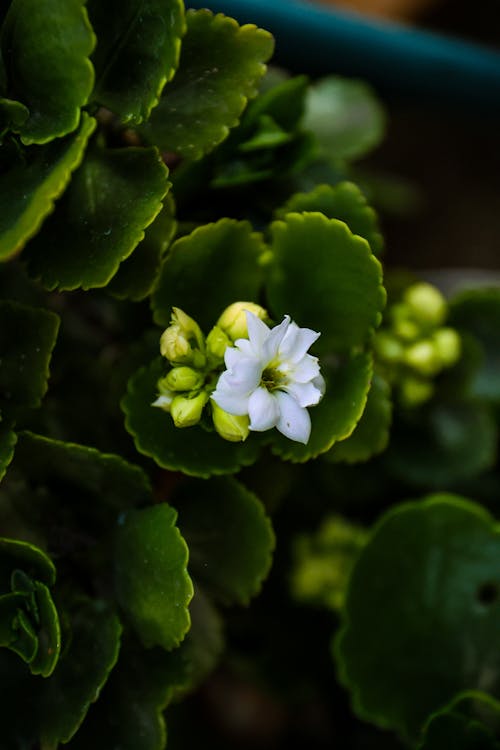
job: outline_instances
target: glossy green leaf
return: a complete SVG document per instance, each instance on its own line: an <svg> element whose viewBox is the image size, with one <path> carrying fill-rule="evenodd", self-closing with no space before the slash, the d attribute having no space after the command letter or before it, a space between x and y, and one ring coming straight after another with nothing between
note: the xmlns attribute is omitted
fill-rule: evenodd
<svg viewBox="0 0 500 750"><path fill-rule="evenodd" d="M385 380L376 374L374 374L364 411L360 420L349 438L334 445L325 457L335 462L342 461L353 463L364 461L384 451L388 443L392 412L392 406L390 388Z"/></svg>
<svg viewBox="0 0 500 750"><path fill-rule="evenodd" d="M271 117L276 124L285 131L291 131L295 130L304 112L304 105L308 84L307 76L296 76L282 81L261 93L249 104L242 122L242 130L246 131L257 124L262 116Z"/></svg>
<svg viewBox="0 0 500 750"><path fill-rule="evenodd" d="M498 334L500 323L500 289L480 289L459 294L451 303L450 310L450 323L461 331L473 335L480 347L482 361L473 378L470 387L473 395L499 403L500 399L500 354Z"/></svg>
<svg viewBox="0 0 500 750"><path fill-rule="evenodd" d="M104 602L97 600L85 602L70 615L70 625L69 646L64 652L51 678L43 686L40 698L40 738L44 748L50 749L59 747L60 742L66 743L75 733L84 719L90 706L97 698L117 660L120 645L121 625L119 619Z"/></svg>
<svg viewBox="0 0 500 750"><path fill-rule="evenodd" d="M14 539L0 538L0 591L5 591L10 587L12 571L20 569L31 578L43 582L50 586L55 583L56 569L50 558L41 549L30 543Z"/></svg>
<svg viewBox="0 0 500 750"><path fill-rule="evenodd" d="M326 382L325 395L319 404L309 409L312 426L310 438L306 445L292 441L275 431L271 433L271 448L274 453L285 459L295 462L304 462L329 450L336 441L343 440L351 434L363 414L371 382L373 366L371 355L362 353L353 356L335 366L322 365L322 372Z"/></svg>
<svg viewBox="0 0 500 750"><path fill-rule="evenodd" d="M88 0L88 12L99 41L93 59L96 70L96 86L91 98L118 115L123 122L138 123L147 118L157 103L164 85L173 75L177 67L182 36L185 30L184 17L184 3L180 0L114 0L103 3L99 0Z"/></svg>
<svg viewBox="0 0 500 750"><path fill-rule="evenodd" d="M7 131L11 131L18 132L29 117L29 109L19 102L6 98L0 97L0 141Z"/></svg>
<svg viewBox="0 0 500 750"><path fill-rule="evenodd" d="M268 294L271 310L277 317L288 313L301 327L305 326L322 333L315 347L318 352L329 352L362 345L379 323L385 300L380 263L372 254L366 240L352 234L345 223L314 212L302 214L288 214L284 221L276 221L272 225L274 259L268 271Z"/></svg>
<svg viewBox="0 0 500 750"><path fill-rule="evenodd" d="M117 599L145 646L159 645L168 650L173 648L181 642L190 626L188 606L193 594L193 587L187 572L188 549L176 525L177 513L165 503L138 511L132 511L121 518L115 534L114 567L115 590Z"/></svg>
<svg viewBox="0 0 500 750"><path fill-rule="evenodd" d="M71 172L80 164L88 140L97 122L83 113L81 125L77 133L56 141L43 147L35 146L28 149L23 153L11 150L11 158L4 164L0 178L0 200L2 207L0 218L0 259L8 259L20 250L29 238L36 234L46 217L53 210L54 202L64 191L70 179Z"/></svg>
<svg viewBox="0 0 500 750"><path fill-rule="evenodd" d="M260 234L253 232L249 222L223 219L217 222L200 227L174 243L163 264L156 288L152 297L152 305L155 323L165 326L169 325L173 306L179 307L196 320L207 335L226 306L236 301L257 301L263 273L258 261L265 250Z"/></svg>
<svg viewBox="0 0 500 750"><path fill-rule="evenodd" d="M175 206L170 193L165 198L162 209L151 225L146 230L144 238L135 249L132 255L121 264L116 274L106 288L116 297L120 299L129 299L133 301L139 301L146 298L151 292L154 286L161 267L161 262L175 234L177 227L177 222L175 218Z"/></svg>
<svg viewBox="0 0 500 750"><path fill-rule="evenodd" d="M217 433L205 431L199 425L182 429L175 427L170 415L157 408L150 406L157 396L157 382L165 373L165 360L158 358L148 366L138 371L129 382L128 390L121 404L126 417L126 428L133 437L136 447L139 452L151 457L161 467L195 476L206 477L216 474L233 474L240 468L254 463L260 451L260 445L256 437L251 435L245 442L239 443L225 441Z"/></svg>
<svg viewBox="0 0 500 750"><path fill-rule="evenodd" d="M261 503L256 496L233 478L219 477L207 481L191 480L182 484L171 501L179 510L179 525L188 545L190 554L189 569L194 578L216 599L226 605L235 603L246 604L259 590L270 569L275 540L271 524Z"/></svg>
<svg viewBox="0 0 500 750"><path fill-rule="evenodd" d="M339 159L355 159L363 156L382 141L385 128L385 114L373 92L364 82L332 76L319 81L308 89L305 115L302 121L302 127L313 132L317 139L321 154Z"/></svg>
<svg viewBox="0 0 500 750"><path fill-rule="evenodd" d="M477 691L460 695L446 707L433 715L426 726L423 739L416 750L442 750L442 748L453 748L453 750L500 750L500 741L496 741L491 730L481 719L493 717L498 728L500 721L500 704L485 693Z"/></svg>
<svg viewBox="0 0 500 750"><path fill-rule="evenodd" d="M435 495L423 501L403 504L388 512L376 526L353 569L346 601L344 624L335 647L341 679L351 691L355 711L362 718L412 737L417 736L426 718L462 691L484 684L495 696L500 692L498 636L500 629L500 580L499 576L500 534L491 517L481 506L451 495Z"/></svg>
<svg viewBox="0 0 500 750"><path fill-rule="evenodd" d="M434 401L416 415L411 414L402 419L395 420L387 456L388 466L395 475L418 486L444 489L452 483L475 476L494 465L497 453L498 429L494 418L489 409L480 403L463 401L452 402Z"/></svg>
<svg viewBox="0 0 500 750"><path fill-rule="evenodd" d="M121 261L128 257L144 237L144 232L161 210L163 199L168 189L167 170L156 149L129 148L123 149L106 149L96 147L89 152L85 160L75 174L55 213L50 217L39 234L30 242L25 251L29 274L39 279L47 289L73 289L105 286L116 272Z"/></svg>
<svg viewBox="0 0 500 750"><path fill-rule="evenodd" d="M81 108L87 101L94 83L93 67L89 59L95 43L95 37L87 17L84 0L46 0L42 3L37 0L14 0L11 4L2 29L1 48L7 76L7 93L10 98L20 101L29 108L29 117L20 129L22 141L27 144L36 143L41 144L70 133L78 126Z"/></svg>
<svg viewBox="0 0 500 750"><path fill-rule="evenodd" d="M231 128L237 125L248 99L256 96L259 82L265 72L265 63L273 52L273 39L269 33L249 24L240 27L235 20L220 14L214 16L209 10L189 11L187 15L187 31L182 43L180 63L174 80L166 86L158 106L153 111L144 131L147 137L161 148L177 152L188 159L197 159L210 151L226 138Z"/></svg>
<svg viewBox="0 0 500 750"><path fill-rule="evenodd" d="M380 232L377 215L368 203L362 192L353 182L341 182L334 186L323 184L317 185L311 192L294 194L283 207L276 212L278 218L284 219L287 213L294 212L321 212L329 219L338 219L345 222L353 234L359 235L367 240L373 253L377 255L383 248L383 238Z"/></svg>
<svg viewBox="0 0 500 750"><path fill-rule="evenodd" d="M9 465L12 460L17 439L16 433L7 425L3 424L0 424L0 481L4 477Z"/></svg>
<svg viewBox="0 0 500 750"><path fill-rule="evenodd" d="M36 309L22 306L12 302L0 301L0 409L3 413L11 409L23 406L38 407L46 391L49 374L49 365L59 326L59 317L53 313L43 309Z"/></svg>

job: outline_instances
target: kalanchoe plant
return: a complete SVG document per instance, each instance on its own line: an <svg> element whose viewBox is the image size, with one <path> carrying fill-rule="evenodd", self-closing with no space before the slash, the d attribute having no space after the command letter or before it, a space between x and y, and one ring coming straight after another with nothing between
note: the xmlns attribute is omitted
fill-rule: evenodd
<svg viewBox="0 0 500 750"><path fill-rule="evenodd" d="M482 503L494 510L500 486L497 457L500 386L498 359L499 290L463 292L450 300L424 281L390 282L388 308L380 259L384 244L370 196L356 181L356 162L383 136L384 110L367 85L333 76L315 82L266 67L274 47L269 32L207 10L186 12L182 0L128 0L120 5L89 0L8 0L0 6L0 483L0 709L2 750L110 750L163 750L166 746L165 708L171 719L169 747L249 747L288 746L298 730L310 747L330 747L329 726L344 747L438 747L498 748L499 630L498 528ZM249 704L266 720L239 735L231 718L249 716ZM312 715L327 727L322 740L308 735ZM361 721L398 732L380 734ZM333 664L329 642L336 628Z"/></svg>

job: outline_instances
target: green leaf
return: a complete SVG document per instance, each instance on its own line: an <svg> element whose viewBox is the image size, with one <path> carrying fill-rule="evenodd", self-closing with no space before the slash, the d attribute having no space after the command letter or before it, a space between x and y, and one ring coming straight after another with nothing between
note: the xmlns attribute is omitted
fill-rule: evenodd
<svg viewBox="0 0 500 750"><path fill-rule="evenodd" d="M157 380L165 375L165 360L158 358L148 366L138 371L129 382L127 393L122 402L122 409L125 413L127 430L133 436L136 448L139 452L151 457L161 467L195 476L206 477L216 474L233 474L240 468L254 463L260 451L260 445L256 437L251 435L244 443L234 443L223 440L217 433L206 431L198 426L180 429L175 427L170 415L157 408L150 406L157 396Z"/></svg>
<svg viewBox="0 0 500 750"><path fill-rule="evenodd" d="M37 146L27 149L23 154L11 150L11 157L3 167L0 179L0 200L2 207L0 218L0 260L8 259L22 249L27 240L37 233L44 220L53 209L55 200L63 193L70 179L71 172L80 164L88 140L97 122L83 113L81 126L77 133L43 147Z"/></svg>
<svg viewBox="0 0 500 750"><path fill-rule="evenodd" d="M380 143L384 135L385 125L385 113L373 92L364 82L330 76L309 87L306 99L306 112L302 122L302 127L313 132L317 139L322 156L351 160L362 157Z"/></svg>
<svg viewBox="0 0 500 750"><path fill-rule="evenodd" d="M305 98L308 87L308 80L306 76L296 76L283 81L260 94L249 104L242 122L241 130L244 132L257 124L263 115L269 117L282 129L289 132L295 130L303 114Z"/></svg>
<svg viewBox="0 0 500 750"><path fill-rule="evenodd" d="M500 720L500 704L484 693L477 691L461 694L443 709L433 714L426 726L423 739L416 750L442 750L442 748L452 748L456 750L500 750L500 742L495 741L492 733L482 720L486 716L493 716L498 727Z"/></svg>
<svg viewBox="0 0 500 750"><path fill-rule="evenodd" d="M498 636L500 629L499 531L490 515L480 506L453 495L434 495L423 501L403 504L385 514L378 524L353 569L346 601L344 625L336 643L336 650L342 682L351 690L354 708L358 715L381 726L396 729L406 737L416 737L426 718L461 691L485 684L494 695L500 691Z"/></svg>
<svg viewBox="0 0 500 750"><path fill-rule="evenodd" d="M273 52L273 39L269 33L249 24L240 27L235 20L220 14L214 16L209 10L189 11L187 15L187 32L183 40L179 67L173 81L166 86L159 104L152 113L151 117L144 130L146 136L163 150L174 151L189 159L197 159L212 150L228 136L229 129L237 125L248 99L256 96L259 82L265 72L265 63Z"/></svg>
<svg viewBox="0 0 500 750"><path fill-rule="evenodd" d="M89 16L99 41L93 59L96 70L96 86L91 98L118 115L122 121L137 124L148 118L151 111L158 101L164 85L173 75L177 67L182 37L185 29L184 18L184 3L180 0L115 0L104 2L100 0L88 0Z"/></svg>
<svg viewBox="0 0 500 750"><path fill-rule="evenodd" d="M29 117L29 110L24 105L17 101L1 97L0 98L0 141L6 133L10 130L18 132Z"/></svg>
<svg viewBox="0 0 500 750"><path fill-rule="evenodd" d="M6 591L10 588L12 571L20 569L31 578L43 582L50 586L55 583L56 569L50 558L40 549L34 545L23 541L5 538L0 538L0 590Z"/></svg>
<svg viewBox="0 0 500 750"><path fill-rule="evenodd" d="M271 309L277 316L288 314L301 326L306 326L322 333L315 346L318 352L328 352L363 345L373 329L379 324L385 300L380 263L372 254L366 240L352 234L344 222L327 218L319 213L287 214L285 221L277 221L272 224L274 259L270 266L268 277L268 295Z"/></svg>
<svg viewBox="0 0 500 750"><path fill-rule="evenodd" d="M165 503L138 511L132 511L121 518L115 534L114 573L116 597L143 643L148 647L159 645L168 650L180 644L189 628L190 622L187 606L193 595L193 587L187 572L188 549L175 524L177 513Z"/></svg>
<svg viewBox="0 0 500 750"><path fill-rule="evenodd" d="M151 293L160 270L161 261L175 234L177 227L175 216L175 205L172 197L169 193L165 198L162 209L151 225L146 230L144 238L136 248L131 256L121 263L117 272L107 287L108 291L118 298L139 301L145 298Z"/></svg>
<svg viewBox="0 0 500 750"><path fill-rule="evenodd" d="M8 467L12 460L17 439L15 432L7 425L1 423L0 428L0 482L4 476Z"/></svg>
<svg viewBox="0 0 500 750"><path fill-rule="evenodd" d="M226 605L237 603L248 604L250 600L259 590L270 569L275 540L271 524L261 503L256 496L233 478L219 477L207 481L190 480L180 485L179 491L174 494L172 501L179 509L179 525L188 545L190 554L189 569L194 578L219 601Z"/></svg>
<svg viewBox="0 0 500 750"><path fill-rule="evenodd" d="M365 409L358 424L349 438L334 445L325 457L335 462L342 461L353 463L364 461L384 451L388 443L392 412L392 404L390 396L390 387L381 376L375 374L369 391Z"/></svg>
<svg viewBox="0 0 500 750"><path fill-rule="evenodd" d="M40 698L40 739L44 748L50 749L59 747L60 742L66 743L75 733L84 719L90 706L97 698L117 660L120 645L121 625L119 619L104 602L98 600L92 601L88 600L81 605L71 614L69 645L59 661L51 679L43 685Z"/></svg>
<svg viewBox="0 0 500 750"><path fill-rule="evenodd" d="M377 256L383 248L384 241L380 232L377 214L368 204L364 195L354 183L348 182L341 182L334 186L323 184L316 186L312 191L305 193L296 193L276 213L277 218L284 219L287 213L294 212L320 212L331 219L338 219L345 222L353 234L359 235L367 240L373 253Z"/></svg>
<svg viewBox="0 0 500 750"><path fill-rule="evenodd" d="M29 665L32 673L44 677L49 677L52 673L56 666L61 648L61 634L58 613L48 588L36 580L33 584L37 615L39 622L37 634L38 644L36 655Z"/></svg>
<svg viewBox="0 0 500 750"><path fill-rule="evenodd" d="M155 322L163 326L169 325L173 305L179 307L196 320L206 334L214 325L226 306L236 301L257 301L262 280L262 272L259 261L265 249L260 234L254 233L249 222L226 219L197 228L190 234L177 240L172 246L163 264L156 288L152 297L152 307Z"/></svg>
<svg viewBox="0 0 500 750"><path fill-rule="evenodd" d="M27 144L37 143L42 144L72 132L79 125L80 109L87 101L94 83L93 67L89 59L95 43L95 38L88 20L83 0L46 0L42 3L37 0L14 0L11 4L2 29L1 48L7 76L7 93L10 98L20 101L29 109L29 117L20 129L22 141Z"/></svg>
<svg viewBox="0 0 500 750"><path fill-rule="evenodd" d="M329 450L336 441L345 439L350 435L363 414L371 382L373 367L371 355L362 352L346 359L336 365L322 364L322 373L326 382L326 392L321 402L309 410L312 426L310 438L306 446L288 439L276 431L273 430L271 447L272 451L283 458L295 462L304 462Z"/></svg>
<svg viewBox="0 0 500 750"><path fill-rule="evenodd" d="M395 475L418 486L444 489L452 483L475 476L494 465L497 453L498 430L494 417L488 408L481 403L462 401L434 401L414 415L410 414L406 418L395 420L387 456L388 466Z"/></svg>
<svg viewBox="0 0 500 750"><path fill-rule="evenodd" d="M465 333L472 334L480 346L483 360L472 380L470 387L473 396L490 400L496 403L500 403L500 353L498 343L498 332L500 324L500 289L479 289L462 293L452 300L450 306L450 324Z"/></svg>
<svg viewBox="0 0 500 750"><path fill-rule="evenodd" d="M2 353L0 365L0 408L3 413L13 408L39 406L46 391L49 374L49 363L59 327L59 317L53 313L42 309L25 307L12 302L0 301L0 352Z"/></svg>
<svg viewBox="0 0 500 750"><path fill-rule="evenodd" d="M144 237L144 231L153 221L162 208L161 202L170 186L167 180L168 172L156 149L129 148L123 149L107 149L95 147L88 153L84 162L75 174L55 213L45 224L41 232L30 242L25 251L29 274L40 279L46 288L68 290L80 288L86 289L105 286L116 272L121 261L128 257Z"/></svg>

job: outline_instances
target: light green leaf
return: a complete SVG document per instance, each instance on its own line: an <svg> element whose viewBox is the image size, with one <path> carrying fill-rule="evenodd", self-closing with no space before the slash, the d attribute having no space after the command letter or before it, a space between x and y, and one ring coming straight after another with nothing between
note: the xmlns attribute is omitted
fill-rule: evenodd
<svg viewBox="0 0 500 750"><path fill-rule="evenodd" d="M116 272L121 261L128 257L144 237L144 232L161 210L163 199L169 187L167 179L168 172L156 149L129 148L123 149L107 149L94 147L88 154L84 162L75 174L55 213L45 224L42 230L27 246L25 254L30 275L40 279L46 288L69 290L81 287L85 289L105 286Z"/></svg>
<svg viewBox="0 0 500 750"><path fill-rule="evenodd" d="M24 143L29 144L35 143L42 144L72 132L79 125L80 109L87 101L93 86L94 74L89 58L95 43L95 37L88 20L83 0L46 0L42 3L37 0L13 0L11 4L2 29L1 48L7 76L7 96L19 101L29 109L29 117L19 129Z"/></svg>
<svg viewBox="0 0 500 750"><path fill-rule="evenodd" d="M322 334L315 347L318 352L332 352L363 345L380 321L385 299L380 264L372 254L366 240L352 234L345 223L314 212L301 214L288 214L283 221L276 221L272 225L274 259L270 266L268 276L268 295L272 312L278 317L288 313L299 326L307 326Z"/></svg>
<svg viewBox="0 0 500 750"><path fill-rule="evenodd" d="M235 20L220 14L214 16L209 10L189 11L186 17L187 31L182 44L180 63L174 80L165 87L161 100L144 129L145 136L162 149L174 151L189 159L197 159L210 151L226 138L230 128L236 126L249 98L256 96L259 82L265 72L265 63L273 52L273 39L269 33L249 24L240 27Z"/></svg>
<svg viewBox="0 0 500 750"><path fill-rule="evenodd" d="M335 646L342 681L351 691L355 711L363 719L396 730L406 737L416 737L428 716L453 698L456 693L482 685L495 695L500 692L498 634L500 630L500 580L499 576L500 534L490 515L481 506L452 495L434 495L422 501L400 505L386 513L377 525L353 569L346 601L344 624Z"/></svg>
<svg viewBox="0 0 500 750"><path fill-rule="evenodd" d="M187 607L193 595L193 587L187 572L188 549L175 524L177 513L165 503L139 511L132 511L120 518L115 537L114 560L114 576L116 597L140 638L147 647L159 645L168 650L180 644L189 628L190 620Z"/></svg>
<svg viewBox="0 0 500 750"><path fill-rule="evenodd" d="M148 118L151 111L157 103L164 85L173 75L177 67L182 37L185 29L184 16L184 5L182 0L98 0L88 0L88 12L99 41L93 57L96 73L96 86L91 98L118 115L122 121L137 124Z"/></svg>
<svg viewBox="0 0 500 750"><path fill-rule="evenodd" d="M322 156L348 160L360 158L379 144L384 135L385 125L385 113L370 87L365 82L330 76L319 81L308 89L305 115L302 121L302 127L313 132L317 139Z"/></svg>
<svg viewBox="0 0 500 750"><path fill-rule="evenodd" d="M225 308L235 301L257 301L262 280L262 271L259 261L265 250L260 234L254 233L249 223L225 218L217 222L197 228L190 234L177 240L172 246L163 264L157 285L152 296L152 307L155 322L163 326L169 325L173 306L179 307L197 321L207 335Z"/></svg>
<svg viewBox="0 0 500 750"><path fill-rule="evenodd" d="M53 210L54 202L64 191L70 179L71 172L81 163L88 139L96 126L96 121L83 113L81 126L77 133L43 147L35 146L28 149L23 153L10 150L11 158L3 166L0 182L0 201L2 208L0 215L0 260L8 259L21 250L27 240L36 234L46 217ZM8 146L3 146L4 156Z"/></svg>
<svg viewBox="0 0 500 750"><path fill-rule="evenodd" d="M194 578L217 600L226 605L235 603L246 604L258 593L271 565L275 540L271 524L261 503L256 496L233 478L219 477L207 481L191 480L182 484L171 500L179 509L179 525L188 545L190 553L189 569Z"/></svg>

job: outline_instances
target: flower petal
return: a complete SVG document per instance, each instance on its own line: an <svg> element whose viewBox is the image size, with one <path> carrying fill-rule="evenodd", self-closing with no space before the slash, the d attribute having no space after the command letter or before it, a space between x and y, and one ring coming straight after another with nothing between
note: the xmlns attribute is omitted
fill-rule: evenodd
<svg viewBox="0 0 500 750"><path fill-rule="evenodd" d="M272 329L263 344L262 351L264 366L277 357L280 346L290 324L290 317L285 314L283 321Z"/></svg>
<svg viewBox="0 0 500 750"><path fill-rule="evenodd" d="M258 361L245 357L241 357L235 363L233 367L223 372L219 379L218 384L222 382L226 388L230 389L240 394L246 393L248 396L259 385L262 372L262 367Z"/></svg>
<svg viewBox="0 0 500 750"><path fill-rule="evenodd" d="M301 383L305 383L312 380L320 374L320 367L317 358L310 355L305 355L295 366L291 368L290 376L296 381Z"/></svg>
<svg viewBox="0 0 500 750"><path fill-rule="evenodd" d="M293 362L299 362L306 353L312 344L318 339L321 334L307 328L299 328L295 323L291 323L290 327L280 347L280 354Z"/></svg>
<svg viewBox="0 0 500 750"><path fill-rule="evenodd" d="M279 431L289 439L305 444L308 442L311 430L311 423L309 414L307 409L301 407L293 397L287 393L278 391L275 395L279 405L280 411L280 416L276 426Z"/></svg>
<svg viewBox="0 0 500 750"><path fill-rule="evenodd" d="M279 406L275 396L271 395L265 387L258 387L251 395L248 401L248 412L250 419L249 429L253 431L264 431L273 428L276 424L280 415Z"/></svg>
<svg viewBox="0 0 500 750"><path fill-rule="evenodd" d="M300 407L309 407L318 404L321 399L323 394L321 390L315 386L313 382L303 383L292 382L283 388L283 390L291 395L296 400Z"/></svg>
<svg viewBox="0 0 500 750"><path fill-rule="evenodd" d="M242 416L248 414L248 395L235 395L232 391L221 388L220 389L218 384L216 390L212 393L211 397L219 407L228 413L235 416Z"/></svg>
<svg viewBox="0 0 500 750"><path fill-rule="evenodd" d="M248 338L255 353L259 354L262 350L264 343L270 334L270 330L266 324L255 315L247 310L246 313Z"/></svg>

